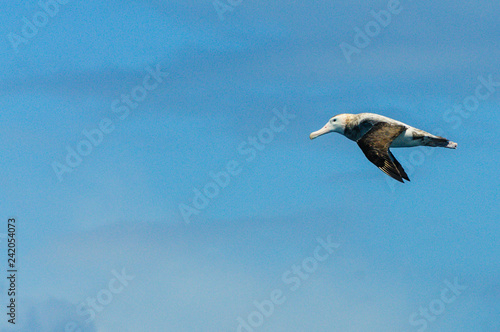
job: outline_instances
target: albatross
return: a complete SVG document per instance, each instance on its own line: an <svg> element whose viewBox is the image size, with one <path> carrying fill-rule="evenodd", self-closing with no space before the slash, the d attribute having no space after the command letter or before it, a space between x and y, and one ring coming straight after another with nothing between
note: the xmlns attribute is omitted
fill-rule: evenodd
<svg viewBox="0 0 500 332"><path fill-rule="evenodd" d="M331 132L335 132L343 135L349 139L355 141L361 149L369 161L374 164L385 173L396 180L404 183L403 179L410 181L404 169L391 152L389 148L395 148L421 146L441 147L453 149L457 149L457 143L450 141L444 137L437 136L390 118L376 114L370 113L361 113L359 114L340 114L333 117L321 129L310 134L311 140L317 137Z"/></svg>

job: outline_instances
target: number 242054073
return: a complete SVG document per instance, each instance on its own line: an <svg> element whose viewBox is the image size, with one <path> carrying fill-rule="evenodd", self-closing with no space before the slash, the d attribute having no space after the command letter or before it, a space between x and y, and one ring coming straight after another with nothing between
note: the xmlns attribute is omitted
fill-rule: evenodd
<svg viewBox="0 0 500 332"><path fill-rule="evenodd" d="M16 230L15 225L15 219L11 218L12 219L8 219L8 235L7 233L8 241L8 265L11 269L15 268L15 246L16 248L15 233Z"/></svg>

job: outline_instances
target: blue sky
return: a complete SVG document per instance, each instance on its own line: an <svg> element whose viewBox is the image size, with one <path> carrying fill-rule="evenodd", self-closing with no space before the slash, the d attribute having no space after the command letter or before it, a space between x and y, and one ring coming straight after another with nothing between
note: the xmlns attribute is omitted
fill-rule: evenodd
<svg viewBox="0 0 500 332"><path fill-rule="evenodd" d="M11 326L3 312L0 331L461 331L500 331L500 271L498 181L499 149L495 146L500 103L500 30L498 1L441 1L436 3L409 1L346 1L340 2L220 1L231 9L219 15L211 1L67 1L61 1L44 16L37 1L4 3L0 15L2 38L0 45L0 113L1 189L0 193L2 270L6 274L6 219L17 218L18 289L16 326ZM356 144L335 133L310 141L308 135L338 113L377 112L457 142L458 149L397 149L393 150L412 180L404 185L392 180L368 162ZM231 162L239 163L234 176L186 223L179 206L193 206L194 193L213 182L210 174L225 171ZM389 11L391 7L399 10L348 62L339 45L345 42L356 48L355 33L375 21L371 12ZM34 35L23 38L23 26L34 17L46 18ZM83 132L94 132L103 122L112 125L93 146ZM67 152L79 150L87 153L74 168L67 165ZM281 291L281 302L263 314L257 305L271 303L273 291ZM290 279L295 267L302 267L299 288L292 290ZM7 304L8 282L1 278L2 308ZM259 135L268 140L257 148L249 142ZM319 243L329 240L339 246L330 252ZM55 174L54 162L73 171ZM291 115L287 121L275 117L286 110ZM13 47L14 34L25 41ZM138 101L124 101L127 95L135 95ZM271 122L284 128L273 132Z"/></svg>

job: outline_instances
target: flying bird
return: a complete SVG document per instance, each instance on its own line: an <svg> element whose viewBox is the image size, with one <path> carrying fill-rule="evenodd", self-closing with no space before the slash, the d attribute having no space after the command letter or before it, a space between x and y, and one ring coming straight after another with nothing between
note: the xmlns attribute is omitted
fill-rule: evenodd
<svg viewBox="0 0 500 332"><path fill-rule="evenodd" d="M310 134L311 140L319 136L332 132L336 132L341 134L351 140L356 141L359 146L369 161L376 165L382 171L396 180L404 183L403 179L411 181L401 165L391 153L390 148L422 146L441 147L456 149L457 143L450 141L445 138L431 134L403 123L381 115L370 113L361 113L359 114L340 114L333 117L329 120L323 128Z"/></svg>

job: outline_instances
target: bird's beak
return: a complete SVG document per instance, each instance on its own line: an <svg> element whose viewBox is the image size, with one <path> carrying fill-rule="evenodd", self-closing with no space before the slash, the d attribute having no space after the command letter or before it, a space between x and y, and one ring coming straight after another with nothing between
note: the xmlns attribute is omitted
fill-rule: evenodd
<svg viewBox="0 0 500 332"><path fill-rule="evenodd" d="M332 131L333 131L333 129L329 121L324 127L317 131L313 132L310 134L310 138L311 140L317 137L328 133Z"/></svg>

